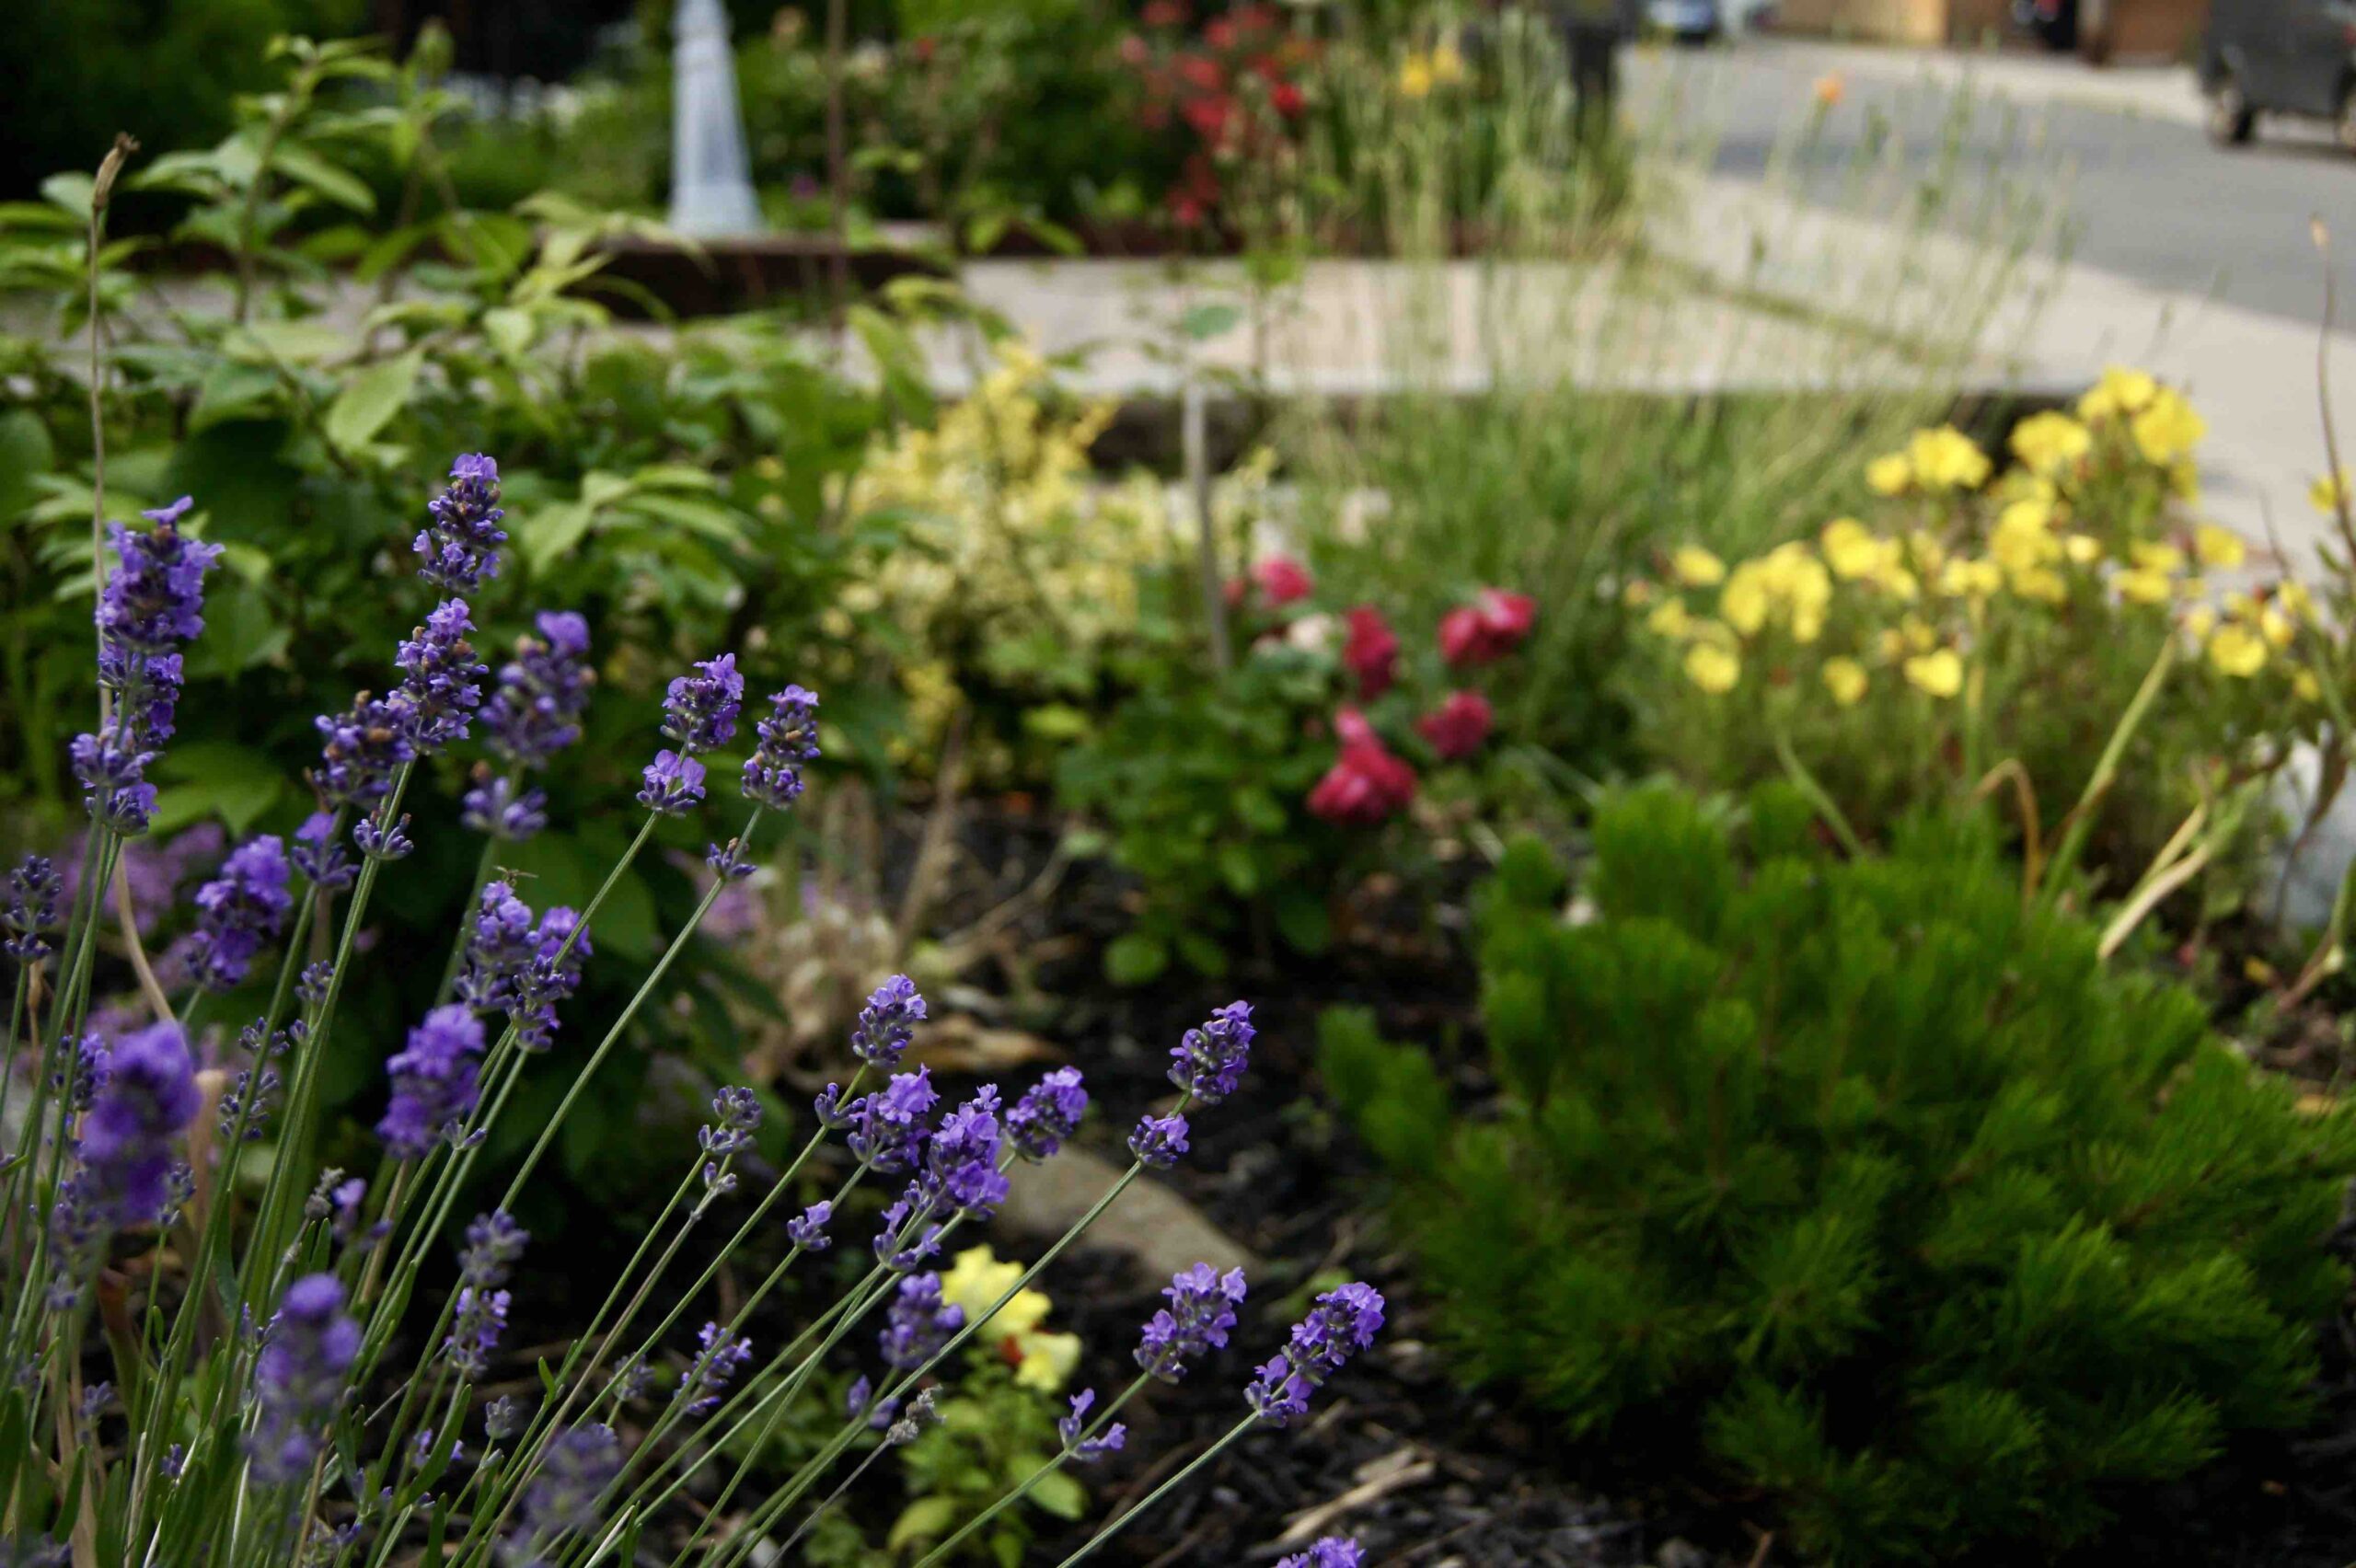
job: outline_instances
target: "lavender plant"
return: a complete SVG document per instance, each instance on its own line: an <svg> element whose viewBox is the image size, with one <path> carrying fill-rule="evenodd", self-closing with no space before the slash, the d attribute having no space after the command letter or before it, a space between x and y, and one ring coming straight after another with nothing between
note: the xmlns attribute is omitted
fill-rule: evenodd
<svg viewBox="0 0 2356 1568"><path fill-rule="evenodd" d="M0 1179L9 1280L0 1302L0 1496L13 1537L85 1563L580 1568L661 1560L711 1568L779 1561L865 1470L930 1424L937 1370L1141 1176L1186 1154L1190 1115L1236 1092L1254 1039L1248 1004L1224 1006L1172 1050L1172 1100L1139 1114L1126 1171L975 1320L944 1297L931 1262L954 1235L990 1221L1018 1162L1056 1159L1091 1106L1078 1069L1051 1070L1006 1106L993 1085L945 1107L926 1069L903 1066L927 1003L905 975L877 987L847 1043L858 1070L817 1097L800 1149L753 1193L741 1190L764 1113L749 1088L722 1087L666 1203L532 1399L490 1392L531 1242L511 1214L561 1128L729 881L744 872L764 819L792 811L818 754L817 696L791 685L772 696L741 769L742 816L710 850L710 885L636 993L584 1051L560 1050L561 1014L579 985L601 905L663 820L705 812L710 760L736 737L747 687L732 653L706 660L671 684L639 800L645 820L585 908L533 908L492 858L547 822L528 774L580 734L590 629L578 614L546 612L495 675L474 649L468 594L497 575L504 536L496 463L461 456L415 541L420 577L443 595L395 651L390 688L319 719L315 811L291 837L253 837L199 891L186 1000L152 996L153 1021L112 1030L94 1021L103 889L156 809L147 773L169 741L183 650L203 631L203 584L219 549L181 532L187 501L113 531L98 572L98 724L70 748L92 824L87 866L69 909L50 863L29 858L6 881L6 951L16 967L0 1089L17 1126ZM321 1168L321 1063L336 1038L364 1026L341 1009L380 884L444 817L487 836L478 897L454 938L439 999L387 1054L373 1173ZM1230 1342L1246 1285L1203 1263L1176 1276L1139 1340L1137 1379L1100 1406L1093 1389L1073 1397L1056 1455L932 1551L935 1562L1054 1472L1123 1447L1122 1411L1149 1383L1183 1378ZM1238 1395L1237 1426L1064 1560L1077 1564L1255 1425L1289 1424L1382 1326L1381 1297L1354 1284L1327 1293ZM895 1187L857 1282L783 1343L761 1343L759 1312L806 1255L828 1250L867 1184ZM436 1303L420 1284L474 1189L482 1146L528 1075L566 1081L499 1200L464 1224L455 1286ZM857 1357L872 1367L824 1447L781 1481L753 1472L781 1423L818 1395L820 1368ZM189 1033L197 997L237 988L277 950L271 999L227 1055L200 1065ZM685 1328L722 1267L773 1234L783 1254L727 1313ZM475 738L487 754L454 811L424 806L425 762ZM829 1139L841 1143L848 1170L818 1201L800 1205ZM1357 1561L1354 1545L1329 1539L1295 1562L1327 1568ZM718 1245L699 1246L709 1219L732 1207L742 1216ZM240 1151L266 1141L258 1182L240 1187Z"/></svg>

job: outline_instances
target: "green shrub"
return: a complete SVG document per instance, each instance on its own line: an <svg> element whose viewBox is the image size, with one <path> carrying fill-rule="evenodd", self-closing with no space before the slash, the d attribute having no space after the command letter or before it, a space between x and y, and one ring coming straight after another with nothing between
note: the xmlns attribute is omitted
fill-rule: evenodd
<svg viewBox="0 0 2356 1568"><path fill-rule="evenodd" d="M2311 1325L2339 1301L2348 1274L2323 1249L2356 1147L2347 1117L2300 1115L2293 1097L2210 1040L2199 1001L2180 988L2102 972L2085 927L2024 910L2017 884L1965 827L1906 834L1892 858L1837 863L1803 852L1805 816L1780 790L1749 814L1750 854L1737 857L1734 827L1682 794L1655 787L1611 799L1596 822L1590 922L1568 923L1544 852L1519 845L1480 901L1481 993L1501 1096L1494 1114L1455 1122L1420 1051L1385 1045L1347 1018L1328 1020L1322 1052L1332 1087L1400 1178L1401 1213L1465 1376L1516 1384L1583 1435L1639 1416L1694 1434L1718 1466L1776 1500L1801 1548L1841 1561L1930 1561L1989 1544L2047 1549L2086 1538L2107 1519L2117 1484L2182 1475L2236 1431L2297 1424L2312 1368Z"/></svg>

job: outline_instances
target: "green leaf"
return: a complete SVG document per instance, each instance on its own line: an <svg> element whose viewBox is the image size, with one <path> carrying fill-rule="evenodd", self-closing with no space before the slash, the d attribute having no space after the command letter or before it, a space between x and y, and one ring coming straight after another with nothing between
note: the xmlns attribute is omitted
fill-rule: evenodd
<svg viewBox="0 0 2356 1568"><path fill-rule="evenodd" d="M279 173L338 204L361 213L373 213L376 205L374 194L361 179L329 163L307 148L293 144L282 144L272 156L272 167Z"/></svg>
<svg viewBox="0 0 2356 1568"><path fill-rule="evenodd" d="M350 351L354 343L349 332L314 321L263 322L233 330L223 340L223 351L233 357L262 363L276 361L293 364L308 363Z"/></svg>
<svg viewBox="0 0 2356 1568"><path fill-rule="evenodd" d="M1250 898L1260 887L1260 866L1249 845L1230 840L1218 845L1216 857L1220 874L1230 890L1240 897Z"/></svg>
<svg viewBox="0 0 2356 1568"><path fill-rule="evenodd" d="M52 175L41 182L39 191L44 199L76 218L87 220L90 213L96 181L91 175L75 170Z"/></svg>
<svg viewBox="0 0 2356 1568"><path fill-rule="evenodd" d="M1057 1517L1074 1521L1083 1516L1087 1501L1085 1491L1079 1482L1065 1470L1055 1470L1042 1477L1031 1491L1030 1499L1037 1507Z"/></svg>
<svg viewBox="0 0 2356 1568"><path fill-rule="evenodd" d="M887 1550L895 1551L914 1542L934 1539L947 1533L958 1521L964 1506L955 1497L932 1496L919 1499L905 1509L892 1526L886 1540Z"/></svg>
<svg viewBox="0 0 2356 1568"><path fill-rule="evenodd" d="M574 549L588 532L595 515L595 505L583 502L537 507L518 520L510 519L520 550L526 563L537 572Z"/></svg>
<svg viewBox="0 0 2356 1568"><path fill-rule="evenodd" d="M209 598L204 610L205 628L186 657L186 674L191 678L225 678L279 656L290 643L291 631L278 621L266 596L250 581L225 580Z"/></svg>
<svg viewBox="0 0 2356 1568"><path fill-rule="evenodd" d="M1220 336L1234 328L1242 318L1240 307L1229 303L1207 303L1193 306L1183 315L1179 323L1182 333L1190 340L1200 342Z"/></svg>
<svg viewBox="0 0 2356 1568"><path fill-rule="evenodd" d="M233 836L242 836L277 803L283 790L283 778L277 765L265 754L228 742L192 741L170 746L156 769L160 783L154 830L163 834L218 813Z"/></svg>
<svg viewBox="0 0 2356 1568"><path fill-rule="evenodd" d="M519 357L530 348L536 334L536 324L529 312L510 306L502 306L487 311L481 320L485 334L501 353L511 358Z"/></svg>
<svg viewBox="0 0 2356 1568"><path fill-rule="evenodd" d="M29 409L15 409L0 414L0 524L11 521L30 505L38 494L32 479L50 471L55 456L52 441L41 421Z"/></svg>
<svg viewBox="0 0 2356 1568"><path fill-rule="evenodd" d="M1315 891L1289 882L1277 890L1273 898L1275 918L1279 932L1289 945L1305 955L1322 952L1331 942L1331 919L1325 902Z"/></svg>
<svg viewBox="0 0 2356 1568"><path fill-rule="evenodd" d="M1107 978L1117 986L1145 985L1165 972L1171 958L1167 943L1149 933L1135 930L1107 944L1103 963Z"/></svg>
<svg viewBox="0 0 2356 1568"><path fill-rule="evenodd" d="M347 382L327 411L324 432L334 446L350 453L365 446L399 411L410 396L423 361L422 350L414 349L369 367Z"/></svg>

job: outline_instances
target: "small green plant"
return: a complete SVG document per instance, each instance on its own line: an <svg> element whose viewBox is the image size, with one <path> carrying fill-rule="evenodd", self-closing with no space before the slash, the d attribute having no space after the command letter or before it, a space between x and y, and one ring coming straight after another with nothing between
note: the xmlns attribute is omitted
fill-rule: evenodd
<svg viewBox="0 0 2356 1568"><path fill-rule="evenodd" d="M1586 923L1564 918L1561 871L1536 844L1517 843L1480 899L1483 1007L1500 1100L1494 1114L1459 1121L1421 1051L1381 1043L1364 1018L1330 1017L1322 1051L1330 1085L1400 1180L1398 1212L1446 1309L1438 1318L1467 1378L1516 1384L1583 1435L1642 1421L1692 1433L1727 1475L1773 1498L1800 1550L1837 1562L1934 1561L1986 1547L2050 1551L2096 1532L2122 1483L2178 1477L2212 1457L2229 1433L2297 1424L2314 1364L2310 1326L2340 1300L2348 1274L2322 1248L2356 1154L2356 1128L2339 1112L2312 1117L2208 1037L2200 1002L2181 988L2102 972L2089 928L2032 909L1980 834L1945 819L1903 835L1890 858L1836 861L1813 852L1807 804L1777 785L1738 822L1664 786L1613 796L1598 814Z"/></svg>

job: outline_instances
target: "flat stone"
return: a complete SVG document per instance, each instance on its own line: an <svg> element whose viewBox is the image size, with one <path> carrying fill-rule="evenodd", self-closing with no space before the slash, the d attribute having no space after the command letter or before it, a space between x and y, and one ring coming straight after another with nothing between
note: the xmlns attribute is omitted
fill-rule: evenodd
<svg viewBox="0 0 2356 1568"><path fill-rule="evenodd" d="M1126 1252L1135 1260L1141 1280L1161 1279L1204 1261L1220 1271L1241 1266L1253 1278L1262 1274L1262 1261L1242 1243L1230 1237L1191 1204L1148 1173L1136 1180L1092 1225L1080 1244ZM1081 1217L1120 1177L1124 1170L1084 1149L1068 1147L1044 1164L1019 1163L1010 1173L1011 1193L1001 1211L1001 1224L1047 1237L1058 1235Z"/></svg>

